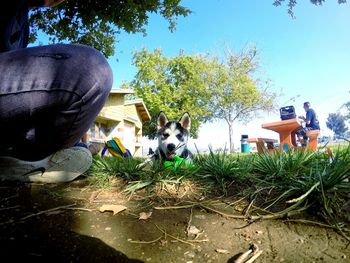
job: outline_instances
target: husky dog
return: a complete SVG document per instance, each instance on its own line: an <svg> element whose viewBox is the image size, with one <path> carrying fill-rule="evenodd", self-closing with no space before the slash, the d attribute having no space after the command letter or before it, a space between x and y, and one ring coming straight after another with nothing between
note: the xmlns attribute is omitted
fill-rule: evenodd
<svg viewBox="0 0 350 263"><path fill-rule="evenodd" d="M165 113L160 111L157 121L157 129L158 147L154 156L154 159L171 160L176 156L187 159L192 159L192 154L187 148L187 144L191 122L190 118L189 113L185 112L179 121L169 121Z"/></svg>

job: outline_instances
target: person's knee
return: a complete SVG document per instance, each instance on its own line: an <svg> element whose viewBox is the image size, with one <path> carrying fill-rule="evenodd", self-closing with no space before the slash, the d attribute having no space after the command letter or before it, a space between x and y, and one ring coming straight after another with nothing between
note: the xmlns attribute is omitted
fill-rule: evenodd
<svg viewBox="0 0 350 263"><path fill-rule="evenodd" d="M79 87L77 92L84 95L84 97L94 97L97 99L106 99L112 87L113 77L112 71L110 66L103 54L94 48L88 46L82 45L70 45L71 51L74 55L76 59L75 59L74 63L77 70L77 74L81 76L79 76Z"/></svg>
<svg viewBox="0 0 350 263"><path fill-rule="evenodd" d="M75 48L79 49L78 52L80 58L82 58L82 66L84 70L84 75L92 81L104 84L103 86L109 86L111 87L113 79L112 71L110 66L103 54L94 48L88 46L80 45L76 45Z"/></svg>

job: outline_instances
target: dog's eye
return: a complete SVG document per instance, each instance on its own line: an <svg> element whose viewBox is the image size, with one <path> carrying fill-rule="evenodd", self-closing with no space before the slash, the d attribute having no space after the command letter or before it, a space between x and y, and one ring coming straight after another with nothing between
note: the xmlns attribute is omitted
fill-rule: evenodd
<svg viewBox="0 0 350 263"><path fill-rule="evenodd" d="M175 136L179 139L179 140L183 138L183 135L181 134L179 134Z"/></svg>
<svg viewBox="0 0 350 263"><path fill-rule="evenodd" d="M164 133L163 135L163 139L164 137L165 139L169 137L169 134L168 133Z"/></svg>

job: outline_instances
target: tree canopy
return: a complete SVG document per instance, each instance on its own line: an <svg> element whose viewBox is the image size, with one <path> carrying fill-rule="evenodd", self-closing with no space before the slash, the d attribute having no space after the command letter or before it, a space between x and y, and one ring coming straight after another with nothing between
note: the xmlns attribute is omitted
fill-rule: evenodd
<svg viewBox="0 0 350 263"><path fill-rule="evenodd" d="M327 119L326 123L327 127L333 131L336 136L340 137L344 136L348 129L346 126L345 121L345 117L339 113L330 113Z"/></svg>
<svg viewBox="0 0 350 263"><path fill-rule="evenodd" d="M78 43L92 46L99 50L107 57L114 55L115 44L117 40L117 33L123 30L129 33L134 33L138 32L145 33L150 13L157 13L164 17L169 23L169 30L174 30L176 26L176 20L178 16L187 16L191 11L185 7L180 5L180 0L145 0L141 1L123 0L105 0L101 1L97 0L76 0L72 1L65 1L61 4L52 8L40 8L30 11L31 34L30 41L35 42L39 29L48 35L50 43L60 42L64 41L72 43Z"/></svg>
<svg viewBox="0 0 350 263"><path fill-rule="evenodd" d="M129 84L135 91L137 96L142 98L147 106L153 121L144 124L143 129L143 133L153 140L156 134L156 119L160 111L164 111L170 119L177 119L185 112L189 112L192 118L191 125L191 137L197 137L200 124L210 119L211 113L206 111L206 105L209 99L209 95L207 92L207 85L204 76L207 75L209 64L203 57L198 55L188 56L180 52L179 56L168 58L164 56L161 49L157 49L152 52L150 52L145 49L134 53L133 63L137 68L137 73L134 80Z"/></svg>
<svg viewBox="0 0 350 263"><path fill-rule="evenodd" d="M216 65L212 73L209 81L211 88L208 92L211 96L210 103L207 104L207 110L213 114L212 118L225 120L228 125L229 131L230 152L234 152L233 137L234 121L246 123L251 121L259 112L266 111L272 111L275 107L275 100L276 94L269 91L269 85L268 81L261 80L256 76L256 72L259 66L257 51L255 46L245 48L239 52L235 53L230 50L226 50L226 56L220 63L218 59L215 59Z"/></svg>
<svg viewBox="0 0 350 263"><path fill-rule="evenodd" d="M273 3L273 5L277 6L281 6L284 3L286 3L288 7L288 14L292 17L294 17L294 13L293 10L296 5L297 5L297 1L295 0L275 0ZM327 0L310 0L311 3L315 5L321 5ZM343 4L347 2L347 0L338 0L336 1L340 4Z"/></svg>

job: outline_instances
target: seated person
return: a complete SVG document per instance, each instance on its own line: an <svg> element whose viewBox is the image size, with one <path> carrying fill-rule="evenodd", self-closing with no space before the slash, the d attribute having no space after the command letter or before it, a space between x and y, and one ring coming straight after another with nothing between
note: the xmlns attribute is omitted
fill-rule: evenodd
<svg viewBox="0 0 350 263"><path fill-rule="evenodd" d="M319 122L318 119L317 115L313 109L311 108L310 107L310 102L305 102L303 105L304 109L306 112L306 117L302 116L300 116L298 117L304 121L305 121L305 127L298 130L296 133L302 146L306 146L307 144L308 138L306 134L307 131L312 130L320 130Z"/></svg>

